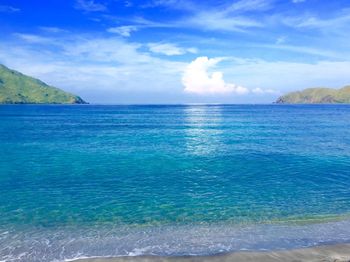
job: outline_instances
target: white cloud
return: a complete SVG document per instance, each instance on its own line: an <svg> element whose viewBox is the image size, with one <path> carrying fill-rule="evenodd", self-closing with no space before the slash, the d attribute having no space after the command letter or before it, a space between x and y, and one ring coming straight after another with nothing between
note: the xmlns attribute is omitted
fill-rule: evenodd
<svg viewBox="0 0 350 262"><path fill-rule="evenodd" d="M265 24L250 16L245 16L245 12L254 12L263 11L271 8L273 3L276 0L241 0L229 5L223 5L219 4L214 7L209 7L202 3L198 4L191 1L177 0L155 0L141 7L147 8L151 7L162 6L177 10L187 11L185 16L178 20L173 20L163 23L154 22L143 19L134 19L133 22L143 25L142 28L152 27L181 28L193 28L199 30L223 31L230 32L244 31L249 28L263 27Z"/></svg>
<svg viewBox="0 0 350 262"><path fill-rule="evenodd" d="M264 11L269 9L273 7L273 4L274 0L240 0L234 3L225 10L227 12L240 12L259 11Z"/></svg>
<svg viewBox="0 0 350 262"><path fill-rule="evenodd" d="M14 33L13 35L25 41L25 42L32 43L47 43L52 42L52 39L44 37L37 35L32 34Z"/></svg>
<svg viewBox="0 0 350 262"><path fill-rule="evenodd" d="M115 33L120 35L124 37L130 37L131 33L137 31L139 27L131 25L129 26L125 26L113 27L106 30L111 33Z"/></svg>
<svg viewBox="0 0 350 262"><path fill-rule="evenodd" d="M80 95L90 102L125 103L139 101L148 102L144 100L147 95L165 94L175 92L182 93L181 82L179 78L183 70L185 63L166 60L154 57L139 50L142 45L137 43L131 43L117 37L96 38L79 35L62 36L58 38L44 38L45 42L40 42L40 48L37 41L41 41L41 36L23 34L13 42L0 40L0 62L11 68L40 79L52 85ZM121 94L125 95L124 99Z"/></svg>
<svg viewBox="0 0 350 262"><path fill-rule="evenodd" d="M350 14L349 9L344 9L340 12L339 12L331 17L326 19L313 15L309 15L311 14L301 16L289 17L281 17L280 20L286 25L294 28L311 29L317 29L322 31L334 33L338 32L345 33L349 30L350 18Z"/></svg>
<svg viewBox="0 0 350 262"><path fill-rule="evenodd" d="M309 62L293 62L283 61L226 57L223 63L218 64L223 59L215 58L198 58L190 64L170 60L166 57L154 57L152 53L142 52L144 44L130 42L119 37L99 37L64 33L58 37L55 33L51 37L29 34L16 34L12 40L0 39L0 62L12 68L41 79L48 83L79 95L91 102L112 103L157 102L161 103L176 102L237 102L241 103L258 102L272 102L277 98L277 94L310 87L319 86L339 87L349 84L350 64L345 55L342 60L323 57L324 60ZM159 93L159 100L152 100L147 97ZM191 94L214 94L206 96L195 96ZM238 96L239 93L249 93L243 96ZM211 70L216 65L216 73ZM229 83L239 83L242 87ZM250 91L243 87L251 87Z"/></svg>
<svg viewBox="0 0 350 262"><path fill-rule="evenodd" d="M186 0L153 0L141 6L144 8L152 8L156 7L161 6L169 8L174 9L185 11L193 11L198 10L198 8L192 1Z"/></svg>
<svg viewBox="0 0 350 262"><path fill-rule="evenodd" d="M18 12L21 10L18 8L16 8L12 6L4 5L0 5L0 12L11 13Z"/></svg>
<svg viewBox="0 0 350 262"><path fill-rule="evenodd" d="M209 74L207 70L214 66L223 59L218 58L214 58L210 59L207 57L198 57L187 66L183 75L182 82L185 88L184 91L189 93L202 94L223 94L228 93L245 94L250 91L246 88L229 83L225 83L222 72L217 71Z"/></svg>
<svg viewBox="0 0 350 262"><path fill-rule="evenodd" d="M209 7L204 4L197 4L191 1L175 0L155 0L140 6L146 8L161 6L177 10L178 9L187 11L186 14L177 20L171 20L164 22L156 22L145 19L142 17L134 17L129 21L136 25L131 26L113 27L108 30L109 32L123 34L123 36L129 36L132 31L147 28L193 28L197 30L203 30L233 32L244 32L250 28L260 28L265 26L264 22L252 16L245 15L245 13L254 12L263 12L273 7L274 0L241 0L229 5L221 5L219 4L215 7Z"/></svg>
<svg viewBox="0 0 350 262"><path fill-rule="evenodd" d="M349 53L340 52L332 50L319 49L317 48L305 46L299 46L287 45L282 43L278 43L278 40L275 45L259 45L259 47L274 49L284 50L297 53L323 57L327 58L338 59L344 59L345 57L349 57Z"/></svg>
<svg viewBox="0 0 350 262"><path fill-rule="evenodd" d="M188 53L196 53L199 51L195 48L183 48L178 46L174 44L168 43L149 43L148 46L149 50L154 53L163 54L168 56L181 55Z"/></svg>
<svg viewBox="0 0 350 262"><path fill-rule="evenodd" d="M255 88L251 90L252 93L257 94L279 94L280 92L273 89L263 89L259 87L257 88Z"/></svg>
<svg viewBox="0 0 350 262"><path fill-rule="evenodd" d="M112 33L118 34L124 37L130 37L132 32L135 32L142 29L151 28L170 28L175 27L175 24L167 23L163 23L151 21L139 16L135 17L131 18L133 19L127 20L132 24L130 25L125 25L121 26L111 27L107 29L107 32ZM114 22L119 21L119 18L117 17L112 16L108 15L104 15L104 17Z"/></svg>
<svg viewBox="0 0 350 262"><path fill-rule="evenodd" d="M197 29L203 30L224 31L245 31L245 29L255 27L261 27L264 25L259 22L250 18L242 16L233 16L223 12L210 11L204 11L198 13L191 17L183 20L178 23L179 26L188 27L193 27Z"/></svg>
<svg viewBox="0 0 350 262"><path fill-rule="evenodd" d="M107 9L108 8L104 5L100 3L97 3L93 0L76 0L75 7L77 9L82 10L86 12L93 12L106 11Z"/></svg>
<svg viewBox="0 0 350 262"><path fill-rule="evenodd" d="M239 0L230 5L218 3L215 7L206 5L203 1L199 4L191 1L175 0L154 0L151 6L157 6L162 5L174 9L179 9L188 11L188 14L179 20L171 22L166 26L170 27L189 28L194 28L198 30L206 30L217 31L236 32L245 31L249 28L259 27L263 27L265 24L254 17L245 15L244 13L265 11L273 7L274 0Z"/></svg>
<svg viewBox="0 0 350 262"><path fill-rule="evenodd" d="M43 27L39 27L39 29L45 32L52 33L60 33L67 32L66 30L56 27L51 27L41 26Z"/></svg>
<svg viewBox="0 0 350 262"><path fill-rule="evenodd" d="M307 0L292 0L292 3L296 4L305 2Z"/></svg>
<svg viewBox="0 0 350 262"><path fill-rule="evenodd" d="M278 37L276 41L276 45L279 45L285 43L287 38L285 36L282 36Z"/></svg>
<svg viewBox="0 0 350 262"><path fill-rule="evenodd" d="M226 64L232 74L226 74L226 76L232 79L235 79L244 86L259 87L264 90L272 89L276 91L276 93L283 93L311 87L317 87L321 86L330 87L341 87L349 84L350 65L350 61L330 61L325 60L312 63L302 62L274 61L269 61L258 59L231 59L232 62L228 61ZM255 90L256 93L260 91L259 90Z"/></svg>

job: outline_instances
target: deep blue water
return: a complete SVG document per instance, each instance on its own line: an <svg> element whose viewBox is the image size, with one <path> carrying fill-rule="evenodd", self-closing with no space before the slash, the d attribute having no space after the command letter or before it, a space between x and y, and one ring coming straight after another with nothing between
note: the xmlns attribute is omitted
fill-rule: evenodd
<svg viewBox="0 0 350 262"><path fill-rule="evenodd" d="M350 105L208 105L160 106L46 106L0 106L0 261L59 261L76 257L150 254L161 255L197 255L240 250L281 249L350 241Z"/></svg>

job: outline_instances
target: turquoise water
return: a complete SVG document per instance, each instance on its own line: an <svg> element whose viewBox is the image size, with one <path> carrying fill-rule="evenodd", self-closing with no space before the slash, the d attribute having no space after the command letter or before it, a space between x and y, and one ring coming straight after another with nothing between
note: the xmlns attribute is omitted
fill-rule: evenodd
<svg viewBox="0 0 350 262"><path fill-rule="evenodd" d="M330 105L231 105L141 106L26 106L0 106L0 261L61 261L78 257L152 254L157 255L199 255L242 250L281 249L350 241L350 105Z"/></svg>

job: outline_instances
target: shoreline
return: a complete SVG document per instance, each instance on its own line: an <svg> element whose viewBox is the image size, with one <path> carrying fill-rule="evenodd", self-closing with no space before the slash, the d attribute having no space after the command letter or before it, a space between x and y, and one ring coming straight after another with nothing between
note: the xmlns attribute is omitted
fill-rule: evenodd
<svg viewBox="0 0 350 262"><path fill-rule="evenodd" d="M258 252L242 251L225 254L221 254L206 256L192 256L172 257L150 256L130 256L110 258L85 258L68 261L81 262L242 262L240 261L249 262L350 262L350 243L348 244L341 244L320 246L298 249L278 251L260 251Z"/></svg>

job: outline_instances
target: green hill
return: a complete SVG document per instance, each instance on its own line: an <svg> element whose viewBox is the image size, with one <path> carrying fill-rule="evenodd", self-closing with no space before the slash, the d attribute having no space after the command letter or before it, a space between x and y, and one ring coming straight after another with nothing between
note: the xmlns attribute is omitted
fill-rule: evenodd
<svg viewBox="0 0 350 262"><path fill-rule="evenodd" d="M350 103L350 86L347 86L340 89L322 88L312 88L306 89L302 91L292 92L280 97L275 103L296 104L338 104L336 103L346 104Z"/></svg>
<svg viewBox="0 0 350 262"><path fill-rule="evenodd" d="M69 93L63 91L57 88L50 86L39 80L25 75L18 72L10 69L0 64L0 104L82 104L87 103L79 97Z"/></svg>

